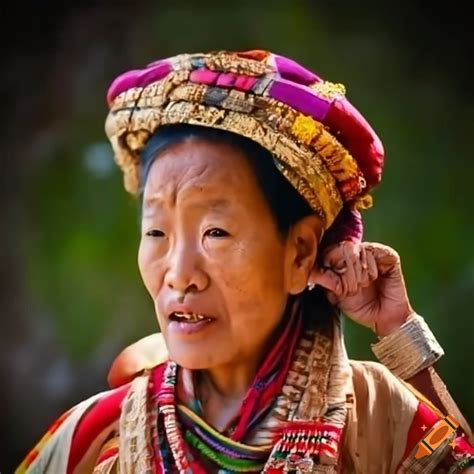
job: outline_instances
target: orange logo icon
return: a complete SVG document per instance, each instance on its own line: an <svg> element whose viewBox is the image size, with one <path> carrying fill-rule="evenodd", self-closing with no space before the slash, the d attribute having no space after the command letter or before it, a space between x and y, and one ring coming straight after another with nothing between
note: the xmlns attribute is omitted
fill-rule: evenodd
<svg viewBox="0 0 474 474"><path fill-rule="evenodd" d="M415 458L418 459L425 457L431 454L450 436L455 432L459 425L453 418L448 415L443 419L436 423L427 433L419 443Z"/></svg>

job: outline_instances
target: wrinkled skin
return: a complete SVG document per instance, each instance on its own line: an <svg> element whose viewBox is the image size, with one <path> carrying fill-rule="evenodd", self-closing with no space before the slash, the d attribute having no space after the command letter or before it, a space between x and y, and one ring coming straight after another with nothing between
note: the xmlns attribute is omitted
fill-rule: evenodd
<svg viewBox="0 0 474 474"><path fill-rule="evenodd" d="M378 336L383 337L396 329L405 322L413 310L410 304L401 268L400 257L396 251L384 244L367 242L357 243L345 241L324 250L324 268L314 267L309 276L308 282L323 286L327 291L328 297L332 304L336 305L349 317L356 322L373 330ZM167 359L168 355L161 333L146 337L125 349L114 362L109 374L109 383L113 386L119 385L144 368L149 368Z"/></svg>
<svg viewBox="0 0 474 474"><path fill-rule="evenodd" d="M409 301L401 267L400 257L396 251L384 244L363 242L364 243L343 242L324 251L324 269L318 268L314 269L310 278L311 282L325 287L328 291L329 300L340 308L342 312L356 322L371 329L380 337L386 336L401 325L413 311Z"/></svg>

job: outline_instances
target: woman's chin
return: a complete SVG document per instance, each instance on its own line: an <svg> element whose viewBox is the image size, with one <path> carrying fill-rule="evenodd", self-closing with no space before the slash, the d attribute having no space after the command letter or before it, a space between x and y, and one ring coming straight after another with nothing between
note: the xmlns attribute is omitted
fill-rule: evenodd
<svg viewBox="0 0 474 474"><path fill-rule="evenodd" d="M204 349L203 348L183 347L183 344L178 347L172 344L168 346L170 360L174 361L181 367L191 370L205 370L220 365L225 364L229 362L228 357L220 357L216 350L210 350L211 345Z"/></svg>

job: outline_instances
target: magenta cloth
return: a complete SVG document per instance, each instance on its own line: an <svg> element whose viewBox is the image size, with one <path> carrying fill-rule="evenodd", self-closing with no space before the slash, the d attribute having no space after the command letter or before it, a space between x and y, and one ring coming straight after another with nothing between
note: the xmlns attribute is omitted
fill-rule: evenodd
<svg viewBox="0 0 474 474"><path fill-rule="evenodd" d="M245 92L249 91L253 88L257 81L257 78L248 76L240 75L236 78L235 84L235 88L238 90Z"/></svg>
<svg viewBox="0 0 474 474"><path fill-rule="evenodd" d="M216 86L221 87L229 88L234 86L237 78L237 74L231 73L221 73L217 79L216 84Z"/></svg>
<svg viewBox="0 0 474 474"><path fill-rule="evenodd" d="M325 123L329 128L331 132L337 134L338 141L348 150L357 161L369 188L373 187L381 182L384 159L384 151L382 143L360 112L346 99L335 100L325 118Z"/></svg>
<svg viewBox="0 0 474 474"><path fill-rule="evenodd" d="M282 78L286 79L305 85L309 85L315 82L320 82L321 78L314 73L305 68L293 60L279 55L274 55L276 64L278 71Z"/></svg>
<svg viewBox="0 0 474 474"><path fill-rule="evenodd" d="M216 71L212 71L208 69L198 69L191 72L190 77L190 81L195 83L209 85L215 85L220 73Z"/></svg>
<svg viewBox="0 0 474 474"><path fill-rule="evenodd" d="M359 211L348 208L346 205L340 212L331 226L324 235L321 244L321 248L324 248L342 241L351 241L355 243L361 242L363 238L363 223L361 214Z"/></svg>
<svg viewBox="0 0 474 474"><path fill-rule="evenodd" d="M203 68L202 69L198 69L191 72L190 77L191 82L208 85L214 85L218 87L229 88L234 88L246 92L252 89L257 81L257 78L233 73L223 73Z"/></svg>
<svg viewBox="0 0 474 474"><path fill-rule="evenodd" d="M316 95L312 90L307 87L290 81L285 79L275 79L269 90L269 95L273 98L291 106L303 114L308 115L319 121L324 121L325 118L331 106L332 103Z"/></svg>
<svg viewBox="0 0 474 474"><path fill-rule="evenodd" d="M131 88L140 87L145 87L151 83L162 79L172 71L171 63L159 61L155 66L141 70L134 70L124 73L114 80L109 88L107 96L107 100L110 105L115 98L121 93Z"/></svg>

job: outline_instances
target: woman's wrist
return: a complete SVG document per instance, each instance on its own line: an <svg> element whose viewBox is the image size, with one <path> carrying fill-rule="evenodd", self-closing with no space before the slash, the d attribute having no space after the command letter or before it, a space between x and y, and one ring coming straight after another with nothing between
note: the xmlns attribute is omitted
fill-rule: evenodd
<svg viewBox="0 0 474 474"><path fill-rule="evenodd" d="M416 313L411 313L402 325L395 329L385 336L380 338L379 342L372 345L372 349L377 359L401 379L406 380L423 370L431 366L443 356L444 352L434 335L422 317Z"/></svg>
<svg viewBox="0 0 474 474"><path fill-rule="evenodd" d="M404 316L400 316L400 318L383 324L375 323L373 330L379 339L381 339L392 334L398 330L402 325L406 323L409 318L413 313L412 311Z"/></svg>
<svg viewBox="0 0 474 474"><path fill-rule="evenodd" d="M410 317L416 314L410 306L407 310L401 312L399 318L393 318L389 321L382 323L375 323L373 328L373 332L381 339L399 330L402 325L405 324Z"/></svg>

